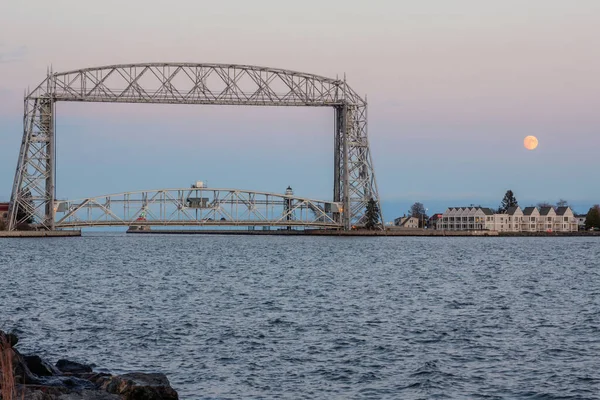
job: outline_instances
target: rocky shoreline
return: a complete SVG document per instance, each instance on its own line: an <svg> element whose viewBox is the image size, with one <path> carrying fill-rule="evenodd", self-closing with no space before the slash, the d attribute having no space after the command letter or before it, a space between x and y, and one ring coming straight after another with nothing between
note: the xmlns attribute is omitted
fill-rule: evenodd
<svg viewBox="0 0 600 400"><path fill-rule="evenodd" d="M166 376L161 373L144 373L134 372L121 375L113 375L106 373L94 372L91 366L63 359L59 360L53 365L36 355L22 355L14 346L19 342L16 335L0 331L0 400L7 400L20 399L44 400L178 400L178 394L171 386Z"/></svg>

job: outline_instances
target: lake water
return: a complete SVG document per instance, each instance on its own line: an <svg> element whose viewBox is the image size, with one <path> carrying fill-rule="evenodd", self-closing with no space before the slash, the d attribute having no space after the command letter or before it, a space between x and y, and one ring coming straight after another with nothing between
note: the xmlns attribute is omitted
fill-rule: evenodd
<svg viewBox="0 0 600 400"><path fill-rule="evenodd" d="M182 399L480 399L600 399L600 238L420 238L402 237L380 238L127 235L123 233L90 233L79 239L0 239L0 328L15 330L21 336L20 351L37 353L54 362L60 357L95 364L97 370L119 373L132 370L165 372Z"/></svg>

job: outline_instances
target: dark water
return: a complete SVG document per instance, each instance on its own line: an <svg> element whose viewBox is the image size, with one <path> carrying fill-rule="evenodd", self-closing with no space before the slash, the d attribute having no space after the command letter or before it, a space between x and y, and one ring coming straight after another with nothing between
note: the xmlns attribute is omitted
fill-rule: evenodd
<svg viewBox="0 0 600 400"><path fill-rule="evenodd" d="M585 399L600 398L600 239L594 238L347 238L194 236L143 236L119 234L91 234L80 239L0 240L0 327L20 332L22 352L36 352L55 362L60 356L95 364L98 370L118 371L164 371L184 399L268 398L273 399Z"/></svg>

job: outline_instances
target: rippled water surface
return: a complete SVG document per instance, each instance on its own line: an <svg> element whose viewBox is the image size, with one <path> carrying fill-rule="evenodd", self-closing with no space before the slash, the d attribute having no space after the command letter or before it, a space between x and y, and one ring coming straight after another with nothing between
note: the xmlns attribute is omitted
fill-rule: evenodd
<svg viewBox="0 0 600 400"><path fill-rule="evenodd" d="M599 238L357 238L218 236L156 236L96 233L73 239L0 239L0 328L16 330L21 335L20 351L39 353L53 362L62 357L95 364L97 369L116 373L135 370L165 372L183 399L269 398L274 399L427 399L434 398L479 399L600 399L600 242Z"/></svg>

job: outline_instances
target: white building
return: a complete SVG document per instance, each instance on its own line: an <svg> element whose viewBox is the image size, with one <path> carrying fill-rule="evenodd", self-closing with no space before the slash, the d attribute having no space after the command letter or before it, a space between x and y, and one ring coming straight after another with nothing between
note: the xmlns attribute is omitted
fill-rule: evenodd
<svg viewBox="0 0 600 400"><path fill-rule="evenodd" d="M578 231L578 221L570 207L557 207L555 211L555 215L553 231L558 232L574 232Z"/></svg>
<svg viewBox="0 0 600 400"><path fill-rule="evenodd" d="M537 231L542 232L552 232L555 222L556 213L553 207L548 206L546 207L540 207L539 212L539 217L537 221Z"/></svg>
<svg viewBox="0 0 600 400"><path fill-rule="evenodd" d="M579 230L585 230L585 223L587 216L586 214L580 214L574 216L577 221Z"/></svg>
<svg viewBox="0 0 600 400"><path fill-rule="evenodd" d="M394 224L399 227L401 228L414 229L418 229L419 227L419 219L416 217L409 217L403 216L405 217L400 217L396 219L395 218Z"/></svg>
<svg viewBox="0 0 600 400"><path fill-rule="evenodd" d="M491 230L490 228L493 224L493 212L490 208L474 207L451 207L443 214L437 225L437 230Z"/></svg>
<svg viewBox="0 0 600 400"><path fill-rule="evenodd" d="M521 232L537 232L537 222L540 217L539 210L535 207L526 207L523 211L524 215L523 220L521 226Z"/></svg>
<svg viewBox="0 0 600 400"><path fill-rule="evenodd" d="M518 207L511 207L504 213L497 213L489 208L479 207L452 207L447 209L438 223L437 229L446 230L486 230L502 232L572 232L578 230L578 225L572 211L569 207L560 207L556 209L549 207L544 207L539 210L535 207L527 207L523 210Z"/></svg>
<svg viewBox="0 0 600 400"><path fill-rule="evenodd" d="M518 207L510 207L506 213L494 213L492 210L492 215L488 216L487 221L485 228L487 230L491 230L501 232L520 232L523 219L524 215L523 211Z"/></svg>

